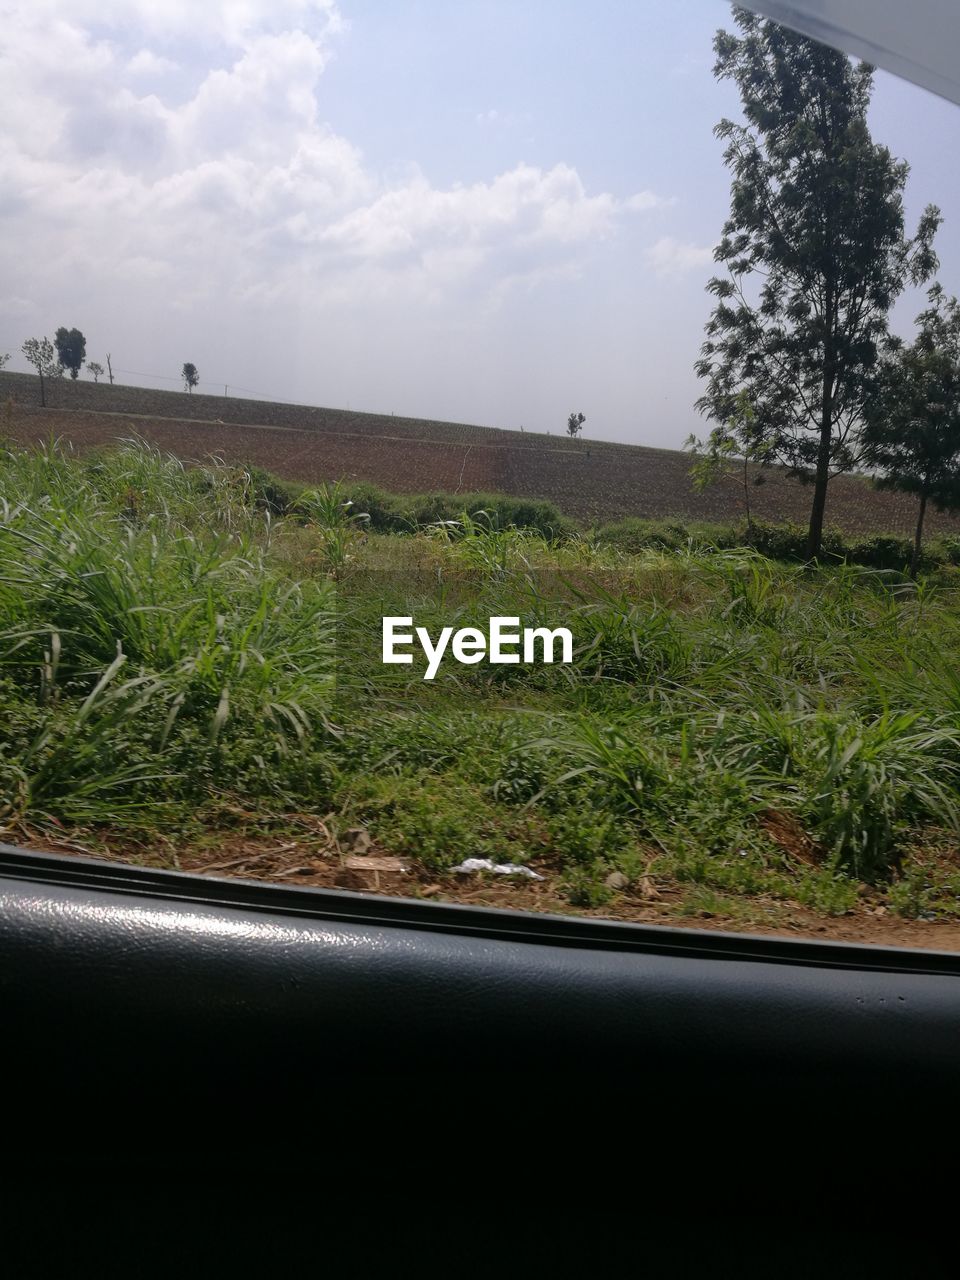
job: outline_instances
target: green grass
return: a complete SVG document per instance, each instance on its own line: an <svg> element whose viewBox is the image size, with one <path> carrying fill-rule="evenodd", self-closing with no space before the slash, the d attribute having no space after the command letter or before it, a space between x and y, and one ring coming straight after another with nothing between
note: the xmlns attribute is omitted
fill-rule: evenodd
<svg viewBox="0 0 960 1280"><path fill-rule="evenodd" d="M748 920L755 902L793 902L825 915L853 910L865 890L895 913L925 918L956 913L960 873L960 618L957 570L945 563L914 585L890 569L838 563L812 568L679 534L657 545L513 525L496 511L472 510L390 533L351 492L334 487L301 493L288 507L264 499L264 476L217 464L189 469L134 440L90 459L57 448L0 454L0 830L51 829L105 849L211 841L238 819L271 829L291 813L329 815L337 826L364 825L381 848L413 859L434 876L470 856L535 863L576 907L605 909L622 889L607 885L611 873L680 893L680 908ZM378 667L379 618L411 603L426 626L504 614L572 627L576 656L573 667L474 667L448 671L428 690L405 668ZM808 840L810 857L777 842L768 815L781 813Z"/></svg>

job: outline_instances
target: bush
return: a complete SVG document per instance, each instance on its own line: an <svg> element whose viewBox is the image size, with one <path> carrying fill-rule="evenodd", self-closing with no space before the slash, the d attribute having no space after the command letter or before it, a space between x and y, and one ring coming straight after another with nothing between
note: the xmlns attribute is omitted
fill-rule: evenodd
<svg viewBox="0 0 960 1280"><path fill-rule="evenodd" d="M931 540L925 548L925 557L929 555L936 563L946 563L952 565L960 565L960 537L945 536Z"/></svg>
<svg viewBox="0 0 960 1280"><path fill-rule="evenodd" d="M614 894L604 881L610 870L603 862L571 868L561 881L561 889L568 902L573 906L590 909L602 908L613 898Z"/></svg>
<svg viewBox="0 0 960 1280"><path fill-rule="evenodd" d="M440 522L458 520L465 511L470 517L485 512L491 528L500 529L511 527L534 532L549 540L566 537L576 531L574 522L564 517L552 503L513 497L501 494L463 494L439 493L415 495L388 494L375 486L362 483L344 486L344 492L356 505L370 516L369 529L378 532L412 532Z"/></svg>
<svg viewBox="0 0 960 1280"><path fill-rule="evenodd" d="M301 484L282 480L261 468L256 466L245 468L249 476L252 496L255 504L261 509L269 510L273 516L282 516L287 514L292 510L304 488Z"/></svg>
<svg viewBox="0 0 960 1280"><path fill-rule="evenodd" d="M345 498L353 502L355 510L363 512L369 517L367 527L370 531L382 533L409 531L410 525L404 523L398 512L398 499L372 484L364 483L349 483L341 486Z"/></svg>
<svg viewBox="0 0 960 1280"><path fill-rule="evenodd" d="M807 533L806 527L790 522L776 525L755 521L750 528L743 536L743 545L747 545L771 559L790 561L805 560ZM824 551L827 552L827 535L824 537Z"/></svg>
<svg viewBox="0 0 960 1280"><path fill-rule="evenodd" d="M739 531L740 545L748 546L771 559L796 562L805 562L808 531L806 526L791 522L773 524L754 520L748 530L745 526ZM834 528L826 528L823 534L822 547L819 559L825 561L835 557L845 558L847 551L843 533Z"/></svg>
<svg viewBox="0 0 960 1280"><path fill-rule="evenodd" d="M594 534L597 542L630 554L651 550L669 551L682 549L691 544L724 550L748 547L773 560L802 564L806 559L807 529L804 525L788 522L778 524L754 520L748 528L745 524L684 523L634 518L603 524ZM841 561L875 569L905 572L911 560L912 542L911 538L890 534L851 538L834 527L824 531L820 561L827 563ZM921 569L929 570L943 564L960 565L960 537L941 537L927 542L921 561Z"/></svg>
<svg viewBox="0 0 960 1280"><path fill-rule="evenodd" d="M351 803L359 818L366 822L376 839L385 847L415 858L433 872L443 871L469 857L489 858L496 862L523 862L525 845L515 837L513 828L516 818L504 822L495 805L470 783L449 775L418 771L391 777L363 780L360 785L354 785Z"/></svg>
<svg viewBox="0 0 960 1280"><path fill-rule="evenodd" d="M629 517L602 525L596 532L595 537L599 544L613 547L628 554L634 554L646 550L675 550L687 546L692 536L695 541L713 542L711 537L698 538L683 524L674 521L668 522Z"/></svg>

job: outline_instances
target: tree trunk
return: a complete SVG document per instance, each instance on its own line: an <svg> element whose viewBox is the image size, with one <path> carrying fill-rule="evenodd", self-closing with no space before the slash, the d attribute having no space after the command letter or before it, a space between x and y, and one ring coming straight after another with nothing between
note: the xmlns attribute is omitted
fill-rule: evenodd
<svg viewBox="0 0 960 1280"><path fill-rule="evenodd" d="M45 396L45 389L44 378L42 369L38 366L38 370L40 381L40 385L41 407L46 407Z"/></svg>
<svg viewBox="0 0 960 1280"><path fill-rule="evenodd" d="M822 538L829 474L830 451L832 435L832 423L830 414L828 409L821 419L820 438L817 457L813 504L811 512L806 555L808 560L814 560L821 552Z"/></svg>
<svg viewBox="0 0 960 1280"><path fill-rule="evenodd" d="M821 399L819 444L817 453L814 495L810 519L806 554L809 561L817 558L821 550L832 440L834 367L832 334L834 321L834 308L832 292L828 289L825 317L826 338L824 345L824 362Z"/></svg>
<svg viewBox="0 0 960 1280"><path fill-rule="evenodd" d="M922 546L923 527L927 502L927 494L925 490L921 492L918 518L910 567L910 578L915 579L917 575Z"/></svg>
<svg viewBox="0 0 960 1280"><path fill-rule="evenodd" d="M752 524L748 484L748 458L745 454L744 461L743 481L745 500L745 508L747 535L749 536L752 530Z"/></svg>

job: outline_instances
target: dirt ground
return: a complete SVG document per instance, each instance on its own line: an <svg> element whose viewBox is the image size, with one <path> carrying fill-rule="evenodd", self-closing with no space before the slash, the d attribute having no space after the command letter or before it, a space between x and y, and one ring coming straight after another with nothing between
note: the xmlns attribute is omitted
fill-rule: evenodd
<svg viewBox="0 0 960 1280"><path fill-rule="evenodd" d="M83 450L137 434L159 448L187 460L217 455L232 463L260 466L286 480L309 484L340 479L373 483L391 492L410 493L492 491L554 502L565 515L587 522L604 522L629 517L733 522L743 517L739 481L733 477L699 492L689 484L689 456L681 451L584 439L573 446L559 437L328 410L239 401L123 388L134 411L115 412L75 407L41 408L22 402L5 411L2 388L20 375L0 375L0 436L27 445L59 437ZM870 488L861 477L840 475L831 480L831 523L850 534L884 532L912 535L917 517L912 496ZM810 496L788 473L772 466L751 501L755 516L770 522L806 520ZM91 404L121 404L120 389L84 383L57 385L56 394ZM931 511L927 517L928 534L959 532L957 516Z"/></svg>
<svg viewBox="0 0 960 1280"><path fill-rule="evenodd" d="M352 851L349 831L336 840L320 819L303 814L303 834L293 837L233 836L220 840L214 849L191 849L175 855L173 847L124 847L119 844L96 850L29 830L4 836L23 848L103 857L132 864L228 878L260 880L306 888L340 889L425 900L638 923L867 944L960 953L960 921L905 919L866 896L851 912L835 917L822 915L796 904L762 896L737 899L737 916L684 909L689 888L644 877L640 884L627 886L600 909L574 908L560 892L556 877L547 866L531 865L544 879L495 876L487 873L433 875L406 858L397 858L365 844L365 833L357 832Z"/></svg>

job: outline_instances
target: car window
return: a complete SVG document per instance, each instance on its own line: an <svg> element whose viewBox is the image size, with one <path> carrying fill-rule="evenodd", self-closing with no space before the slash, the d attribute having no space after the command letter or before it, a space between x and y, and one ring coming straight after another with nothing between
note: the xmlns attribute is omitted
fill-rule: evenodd
<svg viewBox="0 0 960 1280"><path fill-rule="evenodd" d="M711 0L681 6L470 3L301 0L183 5L11 3L0 50L7 95L0 380L0 831L10 843L222 876L614 919L954 949L960 945L960 612L960 179L942 159L956 148L957 106L773 21Z"/></svg>

